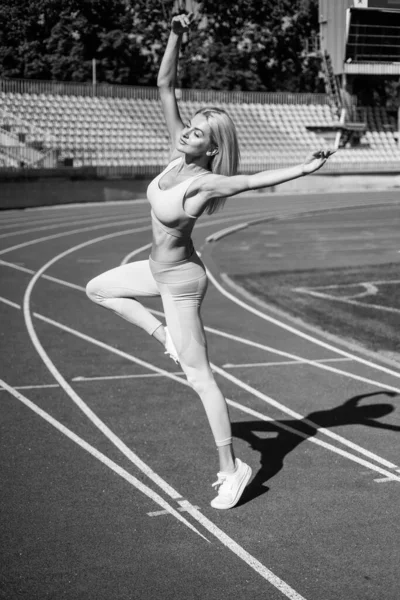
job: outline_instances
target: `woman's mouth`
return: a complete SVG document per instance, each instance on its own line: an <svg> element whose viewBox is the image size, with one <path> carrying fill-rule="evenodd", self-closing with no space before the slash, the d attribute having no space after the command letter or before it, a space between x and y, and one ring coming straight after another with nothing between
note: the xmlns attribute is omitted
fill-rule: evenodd
<svg viewBox="0 0 400 600"><path fill-rule="evenodd" d="M187 145L187 144L181 137L179 141L181 144Z"/></svg>

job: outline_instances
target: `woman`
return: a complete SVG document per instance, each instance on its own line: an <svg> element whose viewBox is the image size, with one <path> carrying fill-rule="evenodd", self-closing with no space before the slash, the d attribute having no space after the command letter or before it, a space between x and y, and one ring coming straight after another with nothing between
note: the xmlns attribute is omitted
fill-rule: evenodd
<svg viewBox="0 0 400 600"><path fill-rule="evenodd" d="M89 298L143 329L165 347L165 352L180 364L189 382L202 400L218 451L220 469L217 482L218 494L210 503L216 509L228 509L237 504L251 476L251 468L234 456L231 427L226 401L215 380L209 364L205 335L200 313L201 304L206 292L207 280L204 266L193 247L191 233L197 218L204 212L211 214L223 205L226 198L244 191L275 185L315 171L321 167L332 152L319 151L309 156L303 165L270 172L262 172L252 175L236 175L239 158L239 151L235 127L227 113L217 108L200 109L186 126L181 120L174 92L179 49L183 33L189 29L191 16L182 15L172 18L172 28L158 76L158 85L165 118L172 142L172 154L167 168L150 183L147 193L151 208L153 238L151 254L148 260L128 264L111 270L93 279L86 287ZM140 297L161 296L168 329L149 311L136 300Z"/></svg>

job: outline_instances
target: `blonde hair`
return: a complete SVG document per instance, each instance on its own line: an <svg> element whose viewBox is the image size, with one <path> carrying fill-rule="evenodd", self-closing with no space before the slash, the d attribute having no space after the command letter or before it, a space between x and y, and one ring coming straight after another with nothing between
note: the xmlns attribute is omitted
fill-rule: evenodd
<svg viewBox="0 0 400 600"><path fill-rule="evenodd" d="M211 130L211 143L218 148L218 153L212 157L210 165L212 173L228 176L234 175L237 173L240 155L237 133L234 123L226 111L216 107L206 107L198 110L195 114L203 114L206 118ZM227 198L213 198L207 205L205 212L210 215L222 208Z"/></svg>

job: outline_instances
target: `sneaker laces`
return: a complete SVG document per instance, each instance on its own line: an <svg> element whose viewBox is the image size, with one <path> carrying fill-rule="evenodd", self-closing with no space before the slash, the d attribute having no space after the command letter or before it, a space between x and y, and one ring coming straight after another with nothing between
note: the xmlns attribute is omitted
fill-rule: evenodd
<svg viewBox="0 0 400 600"><path fill-rule="evenodd" d="M225 483L228 476L227 473L218 473L218 480L213 483L210 485L214 488L219 488L218 493L220 492L224 483Z"/></svg>
<svg viewBox="0 0 400 600"><path fill-rule="evenodd" d="M176 356L172 354L167 350L163 353L169 356L176 364L179 364L179 360Z"/></svg>

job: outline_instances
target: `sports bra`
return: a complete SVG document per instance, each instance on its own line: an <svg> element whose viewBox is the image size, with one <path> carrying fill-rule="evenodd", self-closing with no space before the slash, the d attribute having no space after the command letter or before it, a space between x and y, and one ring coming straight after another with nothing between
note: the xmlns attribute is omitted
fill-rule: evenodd
<svg viewBox="0 0 400 600"><path fill-rule="evenodd" d="M208 173L202 173L186 179L180 183L166 190L162 190L159 186L159 182L162 177L180 163L184 158L179 157L167 165L167 166L157 177L152 180L147 189L147 197L151 206L151 214L152 220L156 222L162 230L173 237L180 238L190 235L197 217L191 215L185 211L184 206L185 195L191 183L196 179ZM176 226L171 226L176 223Z"/></svg>

